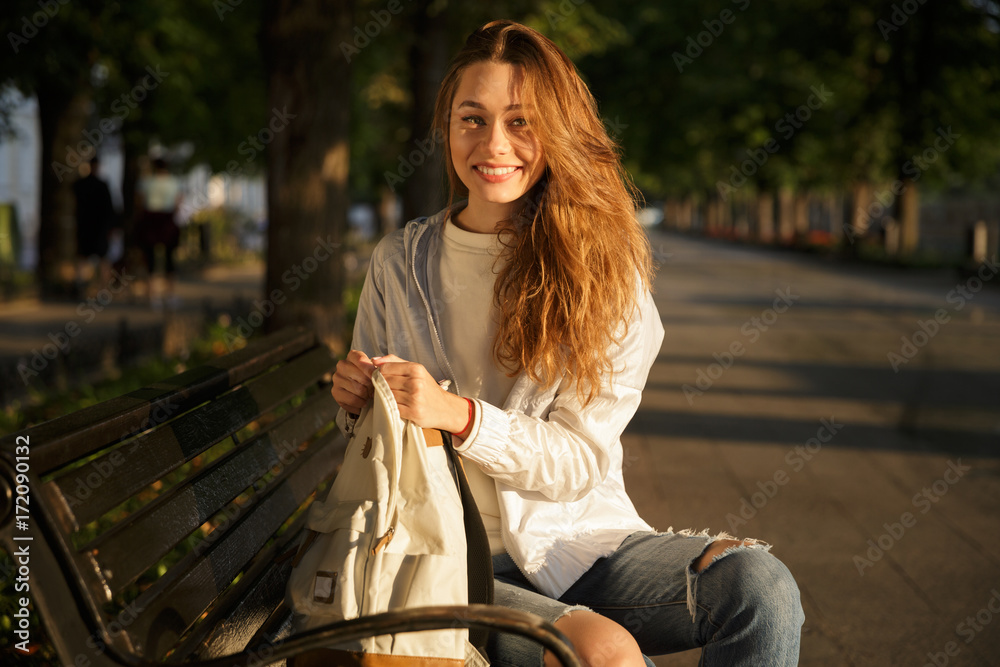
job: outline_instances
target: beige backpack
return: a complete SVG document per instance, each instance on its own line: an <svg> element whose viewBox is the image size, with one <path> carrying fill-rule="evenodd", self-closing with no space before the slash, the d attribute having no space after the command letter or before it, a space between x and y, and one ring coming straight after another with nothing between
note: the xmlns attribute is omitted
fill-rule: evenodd
<svg viewBox="0 0 1000 667"><path fill-rule="evenodd" d="M346 450L344 461L326 499L309 507L306 537L297 554L285 597L294 611L293 632L299 632L335 622L387 611L434 605L464 605L470 603L467 561L473 562L475 589L471 602L492 603L492 568L481 519L468 490L459 459L440 432L422 429L401 418L387 382L376 369L373 375L374 400L360 415ZM353 653L354 664L379 664L361 657L408 656L421 658L412 664L461 666L468 657L478 663L478 656L469 643L468 630L459 626L453 629L380 635L332 648ZM466 521L472 521L474 552L486 548L469 559L467 552ZM463 511L463 501L473 505ZM394 659L390 664L409 664Z"/></svg>

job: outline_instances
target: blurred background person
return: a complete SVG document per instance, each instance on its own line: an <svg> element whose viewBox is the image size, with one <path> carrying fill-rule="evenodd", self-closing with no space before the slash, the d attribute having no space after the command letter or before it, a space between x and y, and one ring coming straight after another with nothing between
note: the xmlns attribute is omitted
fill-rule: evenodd
<svg viewBox="0 0 1000 667"><path fill-rule="evenodd" d="M177 178L169 173L165 160L157 158L152 161L152 173L140 180L137 193L139 226L137 239L143 255L148 277L148 291L150 302L154 307L160 307L165 299L168 306L177 306L180 300L176 294L176 270L174 254L179 244L180 231L176 221L176 213L182 197L181 185ZM157 288L155 279L156 269L156 248L161 245L164 249L164 263L165 287Z"/></svg>
<svg viewBox="0 0 1000 667"><path fill-rule="evenodd" d="M82 176L73 183L73 191L75 196L76 244L77 252L75 294L75 298L85 298L89 287L95 275L100 275L101 285L107 284L111 276L111 267L108 259L109 239L115 214L109 188L106 182L99 177L100 159L95 155L88 164L81 167Z"/></svg>

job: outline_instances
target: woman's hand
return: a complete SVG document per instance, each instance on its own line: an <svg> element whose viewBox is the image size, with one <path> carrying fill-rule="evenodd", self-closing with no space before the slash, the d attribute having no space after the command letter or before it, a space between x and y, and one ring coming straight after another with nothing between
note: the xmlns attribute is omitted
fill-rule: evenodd
<svg viewBox="0 0 1000 667"><path fill-rule="evenodd" d="M393 354L371 360L375 366L379 369L392 391L402 418L413 422L418 426L424 428L434 428L457 434L464 429L469 421L469 401L442 389L422 364L404 361Z"/></svg>
<svg viewBox="0 0 1000 667"><path fill-rule="evenodd" d="M338 361L335 373L333 377L333 386L331 393L336 402L347 412L356 415L360 412L371 399L373 395L373 386L371 377L375 367L372 360L363 352L352 349L344 360Z"/></svg>

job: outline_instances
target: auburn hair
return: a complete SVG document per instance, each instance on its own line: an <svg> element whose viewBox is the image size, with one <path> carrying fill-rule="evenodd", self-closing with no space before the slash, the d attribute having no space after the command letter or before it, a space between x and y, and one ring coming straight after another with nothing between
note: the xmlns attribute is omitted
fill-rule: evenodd
<svg viewBox="0 0 1000 667"><path fill-rule="evenodd" d="M439 90L434 113L434 129L442 131L452 200L468 193L452 164L449 127L454 99L462 74L471 65L482 62L507 63L519 69L521 77L520 100L528 125L543 150L547 169L538 184L522 199L524 203L500 233L505 247L495 286L498 326L493 346L494 361L510 375L525 371L532 380L548 387L568 376L575 384L578 398L586 405L602 389L602 376L615 373L609 355L610 346L623 337L640 295L651 286L652 264L649 243L635 216L637 191L621 164L620 148L609 136L598 113L596 101L570 60L553 42L535 30L509 20L493 21L476 30L453 60Z"/></svg>

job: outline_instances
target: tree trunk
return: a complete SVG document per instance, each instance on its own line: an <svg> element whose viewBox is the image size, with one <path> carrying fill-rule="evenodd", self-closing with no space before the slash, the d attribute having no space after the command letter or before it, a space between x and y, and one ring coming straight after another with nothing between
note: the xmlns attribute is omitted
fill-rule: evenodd
<svg viewBox="0 0 1000 667"><path fill-rule="evenodd" d="M707 235L712 236L718 235L719 229L719 223L717 214L718 210L716 203L710 195L705 202L705 228Z"/></svg>
<svg viewBox="0 0 1000 667"><path fill-rule="evenodd" d="M61 90L49 90L42 87L37 90L42 152L41 156L39 228L38 232L36 278L41 298L72 296L73 266L76 248L75 227L75 200L72 185L78 176L79 163L88 161L94 155L93 146L85 141L83 135L89 113L90 89L85 87L75 94L67 94Z"/></svg>
<svg viewBox="0 0 1000 667"><path fill-rule="evenodd" d="M779 242L783 244L787 244L792 242L795 232L794 213L793 209L794 205L794 192L791 188L786 186L779 189L778 197L779 201L778 212L778 232Z"/></svg>
<svg viewBox="0 0 1000 667"><path fill-rule="evenodd" d="M136 203L137 189L140 175L139 166L139 156L126 148L124 155L122 189L122 226L125 233L126 242L132 243L135 231Z"/></svg>
<svg viewBox="0 0 1000 667"><path fill-rule="evenodd" d="M751 201L745 197L741 197L739 201L733 203L736 210L734 215L733 228L734 235L737 239L746 240L750 238L750 213Z"/></svg>
<svg viewBox="0 0 1000 667"><path fill-rule="evenodd" d="M449 60L448 17L450 11L443 11L434 16L428 14L434 0L419 0L412 9L412 21L413 43L410 50L410 82L413 104L410 115L410 139L403 159L415 169L403 187L403 222L425 215L430 216L444 206L447 186L444 167L444 138L431 133L434 105L439 86L446 72Z"/></svg>
<svg viewBox="0 0 1000 667"><path fill-rule="evenodd" d="M843 198L838 194L830 194L826 199L826 203L829 219L829 231L834 242L839 243L844 236L843 205Z"/></svg>
<svg viewBox="0 0 1000 667"><path fill-rule="evenodd" d="M803 192L795 195L794 206L794 233L795 241L800 242L804 241L808 236L810 229L810 219L809 215L810 209L810 197L808 193Z"/></svg>
<svg viewBox="0 0 1000 667"><path fill-rule="evenodd" d="M718 220L723 233L727 238L731 238L734 234L733 225L733 206L735 202L733 200L724 201L720 198L715 200L718 207Z"/></svg>
<svg viewBox="0 0 1000 667"><path fill-rule="evenodd" d="M136 212L136 193L139 177L139 167L138 156L126 146L124 153L123 178L122 185L122 200L123 204L121 221L123 233L124 253L119 263L119 268L131 267L131 258L137 252L138 246L136 234L137 229Z"/></svg>
<svg viewBox="0 0 1000 667"><path fill-rule="evenodd" d="M757 199L757 228L756 235L759 242L767 244L773 243L774 239L774 195L770 192L761 192Z"/></svg>
<svg viewBox="0 0 1000 667"><path fill-rule="evenodd" d="M847 239L850 245L854 245L858 238L865 236L871 223L870 205L872 201L872 186L867 182L856 182L852 188L852 204L853 208L850 225L845 230Z"/></svg>
<svg viewBox="0 0 1000 667"><path fill-rule="evenodd" d="M708 230L706 216L706 210L704 202L698 197L691 197L691 230L699 234L707 234Z"/></svg>
<svg viewBox="0 0 1000 667"><path fill-rule="evenodd" d="M378 210L379 228L379 232L381 236L387 235L399 228L401 223L398 205L399 201L399 197L387 186L380 187L380 200Z"/></svg>
<svg viewBox="0 0 1000 667"><path fill-rule="evenodd" d="M246 320L252 328L264 323L267 333L291 325L302 325L315 331L320 339L338 353L344 350L343 314L344 266L341 260L347 225L349 152L350 67L339 45L352 43L353 3L333 0L267 0L264 11L264 47L268 81L269 113L264 125L274 134L267 151L268 237L266 288L263 303L253 309Z"/></svg>
<svg viewBox="0 0 1000 667"><path fill-rule="evenodd" d="M680 212L678 225L678 229L683 232L691 232L693 225L693 215L694 203L692 198L689 196L683 199L680 206Z"/></svg>
<svg viewBox="0 0 1000 667"><path fill-rule="evenodd" d="M901 180L904 188L897 201L897 217L900 228L899 247L900 253L905 256L910 255L916 251L919 243L920 230L919 207L919 195L916 183L909 179L905 178Z"/></svg>
<svg viewBox="0 0 1000 667"><path fill-rule="evenodd" d="M680 199L672 198L666 201L664 212L663 228L673 230L682 230L683 203Z"/></svg>

